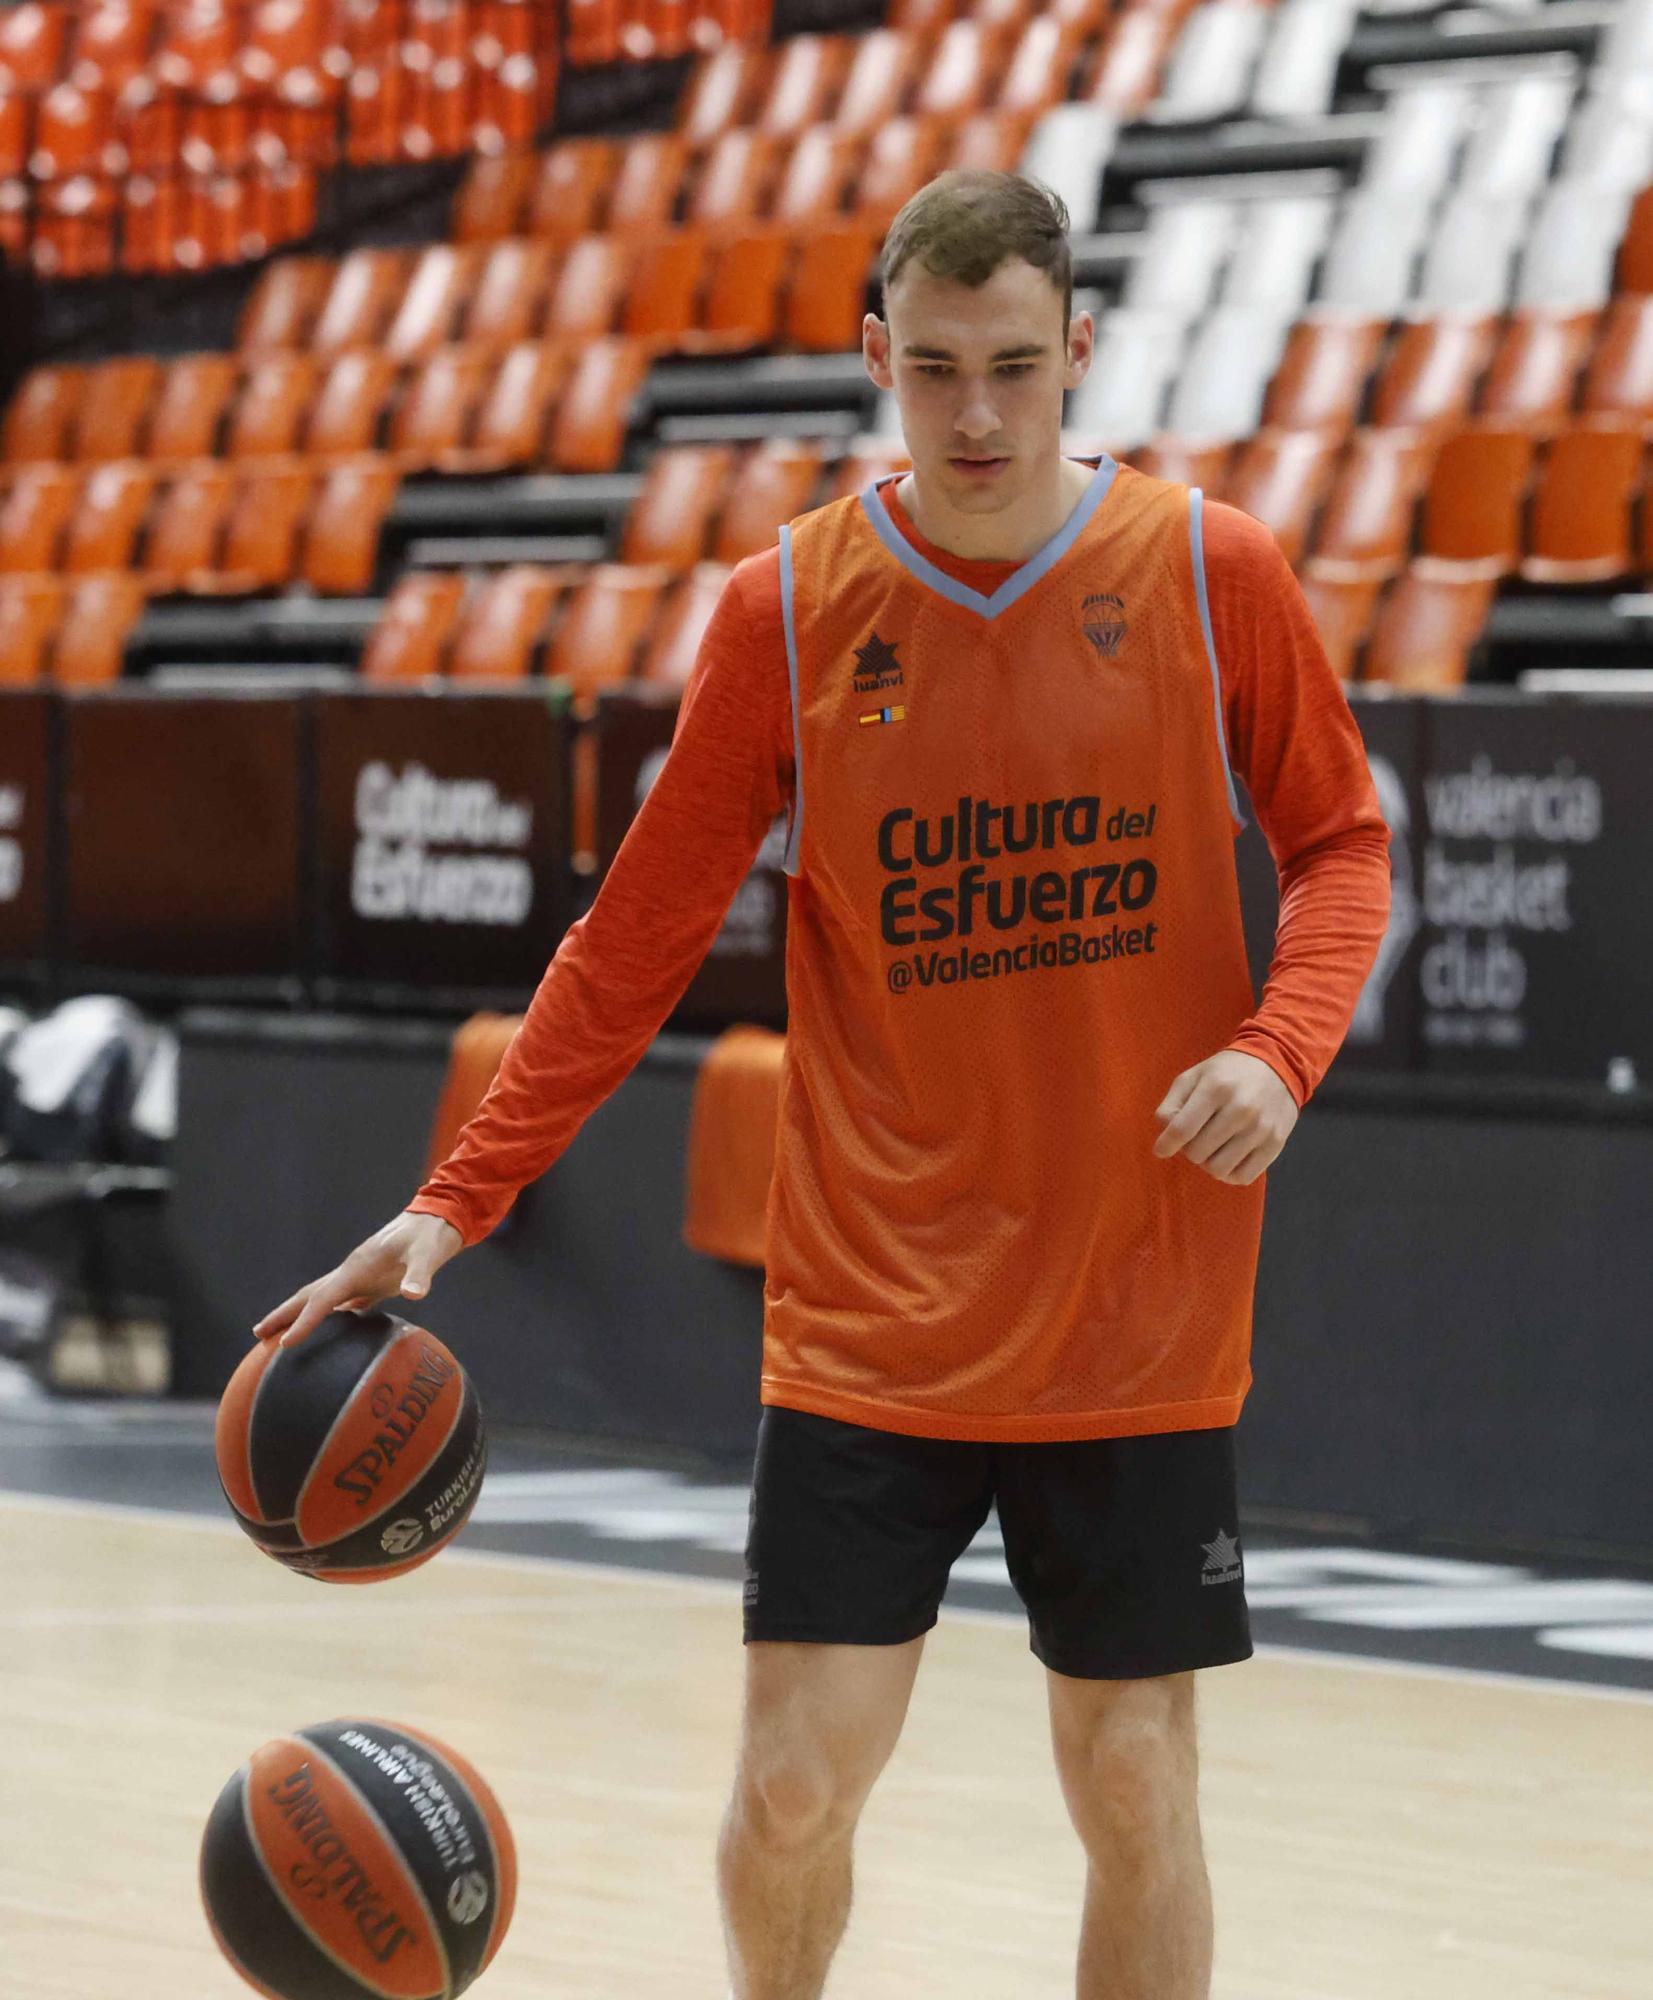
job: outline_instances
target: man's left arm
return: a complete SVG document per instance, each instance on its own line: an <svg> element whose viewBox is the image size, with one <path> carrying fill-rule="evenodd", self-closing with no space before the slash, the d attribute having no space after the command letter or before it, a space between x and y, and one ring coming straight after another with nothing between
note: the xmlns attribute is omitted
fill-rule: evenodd
<svg viewBox="0 0 1653 2000"><path fill-rule="evenodd" d="M1226 1183L1249 1185L1278 1157L1303 1107L1340 1047L1387 924L1390 894L1389 835L1373 788L1362 740L1295 578L1268 529L1238 510L1209 502L1203 510L1206 578L1229 756L1245 784L1279 874L1280 910L1274 955L1260 1004L1227 1046L1176 1078L1157 1112L1164 1126L1154 1150L1163 1158L1179 1153Z"/></svg>

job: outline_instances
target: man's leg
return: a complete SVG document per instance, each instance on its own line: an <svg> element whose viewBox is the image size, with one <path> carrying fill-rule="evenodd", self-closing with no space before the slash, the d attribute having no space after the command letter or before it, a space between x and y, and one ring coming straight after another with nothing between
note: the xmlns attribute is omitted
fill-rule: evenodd
<svg viewBox="0 0 1653 2000"><path fill-rule="evenodd" d="M1212 1902L1200 1831L1193 1672L1136 1680L1083 1680L1050 1672L1048 1678L1053 1745L1062 1791L1089 1864L1078 1959L1077 2000L1209 2000L1213 1946Z"/></svg>
<svg viewBox="0 0 1653 2000"><path fill-rule="evenodd" d="M862 1808L901 1731L924 1641L920 1638L889 1646L766 1642L748 1643L744 1718L736 1779L718 1847L719 1881L734 2000L818 2000L850 1910L852 1837Z"/></svg>

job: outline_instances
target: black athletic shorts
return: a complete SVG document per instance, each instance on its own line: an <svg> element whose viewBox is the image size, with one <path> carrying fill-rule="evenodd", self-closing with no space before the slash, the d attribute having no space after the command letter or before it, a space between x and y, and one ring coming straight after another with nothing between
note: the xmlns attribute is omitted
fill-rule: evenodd
<svg viewBox="0 0 1653 2000"><path fill-rule="evenodd" d="M999 1444L912 1437L767 1405L759 1429L746 1553L745 1640L898 1645L934 1625L950 1571L996 1503L1010 1577L1029 1615L1032 1651L1046 1666L1067 1676L1108 1679L1156 1676L1245 1660L1252 1654L1237 1518L1235 1436L1231 1427L1069 1442Z"/></svg>

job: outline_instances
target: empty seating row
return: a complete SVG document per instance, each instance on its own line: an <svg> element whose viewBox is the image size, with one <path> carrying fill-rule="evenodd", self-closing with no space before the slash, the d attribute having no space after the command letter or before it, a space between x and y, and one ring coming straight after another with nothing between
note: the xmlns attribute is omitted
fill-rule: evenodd
<svg viewBox="0 0 1653 2000"><path fill-rule="evenodd" d="M184 466L158 478L150 467L114 463L83 474L72 468L27 465L10 475L0 499L0 573L131 570L152 590L234 595L277 588L300 579L316 590L336 594L361 593L372 585L382 524L400 483L398 468L382 456L365 455L323 469L300 459L259 460L240 465L211 461Z"/></svg>
<svg viewBox="0 0 1653 2000"><path fill-rule="evenodd" d="M198 270L258 257L309 234L317 222L317 175L309 165L288 165L209 177L132 175L119 182L84 177L34 190L19 182L0 182L0 249L19 259L28 258L42 276L74 278L121 270L130 274Z"/></svg>
<svg viewBox="0 0 1653 2000"><path fill-rule="evenodd" d="M0 685L20 685L47 679L63 684L96 684L120 678L126 640L142 614L149 590L144 579L127 572L104 572L69 578L52 575L0 574Z"/></svg>
<svg viewBox="0 0 1653 2000"><path fill-rule="evenodd" d="M5 417L4 450L10 463L117 462L134 481L164 466L222 453L238 461L297 453L318 462L382 449L401 470L489 471L548 466L570 471L608 471L620 462L631 403L648 370L649 348L631 340L598 340L588 343L525 341L503 351L469 345L444 348L405 370L384 350L358 349L328 358L297 350L242 357L223 354L192 355L168 364L141 355L92 368L44 367L27 377Z"/></svg>
<svg viewBox="0 0 1653 2000"><path fill-rule="evenodd" d="M762 40L768 35L773 0L675 0L675 4L661 4L661 0L573 0L568 9L566 54L570 63L577 66L672 59L698 49L715 48L725 41Z"/></svg>

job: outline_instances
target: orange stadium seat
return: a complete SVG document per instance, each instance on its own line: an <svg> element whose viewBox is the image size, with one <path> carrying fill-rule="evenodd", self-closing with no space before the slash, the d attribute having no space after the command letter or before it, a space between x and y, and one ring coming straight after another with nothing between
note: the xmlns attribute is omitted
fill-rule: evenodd
<svg viewBox="0 0 1653 2000"><path fill-rule="evenodd" d="M1476 411L1484 421L1523 426L1542 436L1565 426L1576 400L1579 377L1590 354L1599 322L1598 313L1527 307L1514 315L1489 367Z"/></svg>
<svg viewBox="0 0 1653 2000"><path fill-rule="evenodd" d="M1521 576L1538 584L1589 584L1611 581L1632 571L1632 509L1643 478L1643 435L1639 421L1565 430L1549 445L1533 496Z"/></svg>
<svg viewBox="0 0 1653 2000"><path fill-rule="evenodd" d="M622 339L603 339L586 344L574 365L551 426L550 462L560 470L571 472L613 471L623 456L632 405L650 367L645 344Z"/></svg>
<svg viewBox="0 0 1653 2000"><path fill-rule="evenodd" d="M331 65L332 9L322 0L262 0L242 17L236 60L237 71L246 84L258 92L273 90L293 102L307 103L336 94L338 86Z"/></svg>
<svg viewBox="0 0 1653 2000"><path fill-rule="evenodd" d="M792 441L774 441L751 450L735 475L718 525L712 554L716 560L732 564L775 545L779 526L807 509L822 475L822 450L817 444Z"/></svg>
<svg viewBox="0 0 1653 2000"><path fill-rule="evenodd" d="M1345 682L1353 678L1357 656L1371 628L1381 584L1377 579L1338 580L1311 574L1301 578L1302 589L1328 659L1335 673Z"/></svg>
<svg viewBox="0 0 1653 2000"><path fill-rule="evenodd" d="M726 445L668 447L651 460L642 489L627 516L620 551L623 562L661 564L684 570L702 561L735 467L735 449Z"/></svg>
<svg viewBox="0 0 1653 2000"><path fill-rule="evenodd" d="M393 462L382 455L370 455L336 464L323 477L309 517L302 564L304 581L323 594L363 594L372 588L383 522L395 498L400 477Z"/></svg>
<svg viewBox="0 0 1653 2000"><path fill-rule="evenodd" d="M80 366L51 365L34 368L26 375L6 410L0 440L6 462L61 459L68 455L68 440L85 386L88 370Z"/></svg>
<svg viewBox="0 0 1653 2000"><path fill-rule="evenodd" d="M330 353L379 343L407 287L411 255L404 250L358 249L347 254L340 263L310 335L310 346L318 353Z"/></svg>
<svg viewBox="0 0 1653 2000"><path fill-rule="evenodd" d="M115 266L115 189L110 182L79 175L62 183L41 185L36 194L32 255L36 271L46 277L71 279L109 273Z"/></svg>
<svg viewBox="0 0 1653 2000"><path fill-rule="evenodd" d="M252 359L230 417L225 448L231 457L283 454L294 450L317 396L319 373L315 360L306 352L293 350L264 353Z"/></svg>
<svg viewBox="0 0 1653 2000"><path fill-rule="evenodd" d="M566 338L592 338L612 331L624 304L638 245L614 236L593 234L579 237L570 244L551 294L545 325L549 334Z"/></svg>
<svg viewBox="0 0 1653 2000"><path fill-rule="evenodd" d="M868 135L902 110L922 67L925 49L917 37L899 30L874 29L859 38L832 121L841 130Z"/></svg>
<svg viewBox="0 0 1653 2000"><path fill-rule="evenodd" d="M723 133L702 157L685 212L687 223L700 226L742 224L765 211L783 157L779 140L748 127Z"/></svg>
<svg viewBox="0 0 1653 2000"><path fill-rule="evenodd" d="M1434 465L1424 499L1420 538L1420 554L1473 568L1480 574L1499 576L1514 570L1522 551L1522 513L1534 459L1534 440L1526 433L1515 429L1487 427L1459 430L1444 441Z"/></svg>
<svg viewBox="0 0 1653 2000"><path fill-rule="evenodd" d="M1496 585L1492 577L1465 574L1461 568L1419 558L1397 579L1378 611L1367 648L1363 680L1385 683L1399 692L1450 692L1464 683L1470 652L1481 633Z"/></svg>
<svg viewBox="0 0 1653 2000"><path fill-rule="evenodd" d="M688 169L690 155L687 144L677 133L648 133L632 137L624 147L609 194L604 226L613 231L653 230L672 222Z"/></svg>
<svg viewBox="0 0 1653 2000"><path fill-rule="evenodd" d="M1271 426L1293 430L1324 429L1342 436L1354 427L1385 333L1383 321L1330 312L1308 316L1293 328L1270 387L1264 409L1264 421Z"/></svg>
<svg viewBox="0 0 1653 2000"><path fill-rule="evenodd" d="M1493 354L1498 332L1497 322L1484 314L1460 314L1407 322L1401 328L1374 385L1371 422L1381 428L1412 427L1439 431L1454 427L1469 411L1478 385Z"/></svg>
<svg viewBox="0 0 1653 2000"><path fill-rule="evenodd" d="M771 212L773 220L793 224L816 221L841 214L867 148L863 135L827 126L815 126L799 136L782 170L774 192Z"/></svg>
<svg viewBox="0 0 1653 2000"><path fill-rule="evenodd" d="M386 352L399 362L420 361L451 340L466 300L474 293L481 265L480 253L470 248L438 244L420 253L382 342Z"/></svg>
<svg viewBox="0 0 1653 2000"><path fill-rule="evenodd" d="M1182 23L1174 9L1143 6L1117 13L1104 27L1097 51L1081 86L1081 99L1114 114L1122 123L1138 118L1157 95L1165 65Z"/></svg>
<svg viewBox="0 0 1653 2000"><path fill-rule="evenodd" d="M1417 499L1428 475L1431 453L1427 438L1417 430L1372 429L1356 430L1334 478L1316 535L1314 552L1308 566L1311 573L1336 580L1381 579L1395 574L1407 560Z"/></svg>
<svg viewBox="0 0 1653 2000"><path fill-rule="evenodd" d="M730 566L701 561L674 585L660 612L643 655L639 678L658 684L680 687L686 685L693 671L703 633L728 581Z"/></svg>
<svg viewBox="0 0 1653 2000"><path fill-rule="evenodd" d="M1612 301L1605 314L1600 336L1585 377L1580 400L1581 411L1587 416L1633 415L1653 419L1653 297L1621 297Z"/></svg>
<svg viewBox="0 0 1653 2000"><path fill-rule="evenodd" d="M317 456L355 455L377 448L385 411L398 375L396 362L381 349L357 349L339 354L322 379L304 431L303 450Z"/></svg>
<svg viewBox="0 0 1653 2000"><path fill-rule="evenodd" d="M0 179L19 203L27 205L29 190L21 178L27 170L33 101L28 95L0 86ZM19 232L17 247L26 247L27 228L25 215L16 214L16 222Z"/></svg>
<svg viewBox="0 0 1653 2000"><path fill-rule="evenodd" d="M874 234L863 227L849 226L811 231L798 250L784 311L784 332L800 347L811 351L842 352L858 349L875 246Z"/></svg>
<svg viewBox="0 0 1653 2000"><path fill-rule="evenodd" d="M1027 21L1010 51L1002 82L988 93L991 102L1001 110L1035 113L1067 99L1069 84L1083 37L1076 23L1051 15L1037 15Z"/></svg>
<svg viewBox="0 0 1653 2000"><path fill-rule="evenodd" d="M942 154L951 132L943 118L933 115L893 118L872 135L855 188L852 207L858 218L885 228L905 202L939 170Z"/></svg>
<svg viewBox="0 0 1653 2000"><path fill-rule="evenodd" d="M569 371L569 350L556 342L527 341L512 347L494 363L467 446L448 453L442 461L444 469L459 472L477 472L542 464L546 458L548 424Z"/></svg>
<svg viewBox="0 0 1653 2000"><path fill-rule="evenodd" d="M466 342L501 349L530 336L540 326L559 261L559 249L553 242L513 236L489 245L464 312L462 337Z"/></svg>
<svg viewBox="0 0 1653 2000"><path fill-rule="evenodd" d="M678 109L676 128L692 147L705 146L727 129L748 124L760 113L771 93L766 89L771 69L770 50L751 44L728 44L701 58L692 71Z"/></svg>
<svg viewBox="0 0 1653 2000"><path fill-rule="evenodd" d="M792 254L792 236L785 229L757 227L744 230L715 252L701 305L701 328L710 339L728 345L743 343L754 347L772 345L778 334L782 285Z"/></svg>
<svg viewBox="0 0 1653 2000"><path fill-rule="evenodd" d="M236 94L235 59L244 28L243 20L220 0L197 0L197 4L163 9L160 36L150 67L157 83L169 91L185 96L222 100Z"/></svg>
<svg viewBox="0 0 1653 2000"><path fill-rule="evenodd" d="M956 120L984 107L1005 76L1010 52L1003 32L972 20L952 22L944 29L919 80L914 101L915 112Z"/></svg>
<svg viewBox="0 0 1653 2000"><path fill-rule="evenodd" d="M59 546L78 499L82 477L80 469L48 464L25 464L14 473L0 508L0 572L48 571L56 568Z"/></svg>
<svg viewBox="0 0 1653 2000"><path fill-rule="evenodd" d="M618 168L620 149L612 140L585 138L559 141L543 153L530 196L526 226L531 233L559 237L576 237L600 229L608 192Z"/></svg>
<svg viewBox="0 0 1653 2000"><path fill-rule="evenodd" d="M315 491L316 469L303 458L249 462L240 469L235 494L228 514L222 550L220 587L226 590L265 590L284 585L294 577L301 530Z"/></svg>
<svg viewBox="0 0 1653 2000"><path fill-rule="evenodd" d="M83 461L125 458L139 455L139 443L159 386L161 365L153 356L134 356L105 362L89 371L74 427L73 456Z"/></svg>
<svg viewBox="0 0 1653 2000"><path fill-rule="evenodd" d="M1002 108L973 115L955 128L945 164L948 168L1003 172L1016 171L1023 156L1034 119L1026 110Z"/></svg>
<svg viewBox="0 0 1653 2000"><path fill-rule="evenodd" d="M0 88L39 91L50 87L64 72L66 34L70 18L67 7L30 0L7 8L0 18Z"/></svg>
<svg viewBox="0 0 1653 2000"><path fill-rule="evenodd" d="M540 166L539 156L532 152L514 152L474 158L456 197L453 221L453 237L463 244L515 235L524 225L529 198Z"/></svg>
<svg viewBox="0 0 1653 2000"><path fill-rule="evenodd" d="M1235 448L1231 441L1194 440L1161 433L1146 444L1128 452L1128 461L1133 467L1153 477L1201 488L1214 495L1222 495Z"/></svg>
<svg viewBox="0 0 1653 2000"><path fill-rule="evenodd" d="M138 539L153 501L156 485L155 467L142 461L127 460L103 463L88 471L69 522L61 563L68 572L131 568Z"/></svg>
<svg viewBox="0 0 1653 2000"><path fill-rule="evenodd" d="M155 588L165 590L195 589L217 574L224 525L234 494L234 469L222 463L209 461L182 468L170 479L156 507L142 557L143 570Z"/></svg>
<svg viewBox="0 0 1653 2000"><path fill-rule="evenodd" d="M29 162L30 174L37 180L66 180L103 173L113 166L114 127L113 100L105 90L84 91L68 83L58 83L39 100L36 110L33 147Z"/></svg>
<svg viewBox="0 0 1653 2000"><path fill-rule="evenodd" d="M641 248L632 267L619 330L630 336L676 343L696 325L699 302L707 270L708 248L704 229L676 229L663 233Z"/></svg>
<svg viewBox="0 0 1653 2000"><path fill-rule="evenodd" d="M238 328L237 346L244 351L300 347L308 339L337 273L337 263L327 258L297 257L280 259L268 266L249 297Z"/></svg>
<svg viewBox="0 0 1653 2000"><path fill-rule="evenodd" d="M0 685L28 685L43 678L48 652L61 615L64 591L62 580L50 575L31 574L0 576Z"/></svg>
<svg viewBox="0 0 1653 2000"><path fill-rule="evenodd" d="M855 37L847 35L798 34L787 39L776 51L774 65L756 112L756 127L765 136L791 139L825 119L842 90L855 52Z"/></svg>
<svg viewBox="0 0 1653 2000"><path fill-rule="evenodd" d="M399 402L391 422L390 449L405 472L426 469L441 464L448 455L461 452L468 443L472 421L497 362L487 349L456 345L436 351L413 376Z"/></svg>
<svg viewBox="0 0 1653 2000"><path fill-rule="evenodd" d="M1632 203L1617 257L1614 289L1617 294L1640 296L1653 295L1653 186L1647 186L1639 192Z"/></svg>
<svg viewBox="0 0 1653 2000"><path fill-rule="evenodd" d="M151 461L170 462L214 455L220 427L239 378L239 362L233 354L208 353L181 357L167 365L152 411L145 453Z"/></svg>
<svg viewBox="0 0 1653 2000"><path fill-rule="evenodd" d="M105 684L122 678L127 640L146 609L147 591L143 578L127 571L105 571L78 577L69 587L67 603L58 626L53 655L53 679L63 685Z"/></svg>
<svg viewBox="0 0 1653 2000"><path fill-rule="evenodd" d="M859 494L873 480L892 472L908 472L911 468L911 458L900 447L882 440L872 439L858 443L840 459L832 471L825 497L828 501Z"/></svg>
<svg viewBox="0 0 1653 2000"><path fill-rule="evenodd" d="M572 683L577 713L588 714L598 688L633 676L641 646L654 621L662 594L671 579L671 571L656 565L599 564L592 568L572 594L552 644L546 671Z"/></svg>
<svg viewBox="0 0 1653 2000"><path fill-rule="evenodd" d="M1323 433L1264 430L1240 447L1223 489L1223 498L1269 527L1288 562L1295 564L1302 558L1312 521L1331 478L1338 449L1337 440Z"/></svg>
<svg viewBox="0 0 1653 2000"><path fill-rule="evenodd" d="M548 622L567 584L564 572L534 565L513 565L487 580L469 601L452 643L447 669L450 679L521 679L533 673L536 657L545 641Z"/></svg>
<svg viewBox="0 0 1653 2000"><path fill-rule="evenodd" d="M458 572L412 571L397 579L364 650L360 672L365 680L379 682L429 678L439 673L465 597L465 580Z"/></svg>
<svg viewBox="0 0 1653 2000"><path fill-rule="evenodd" d="M149 47L158 8L149 0L94 0L78 17L69 79L83 89L120 89L144 74L149 58Z"/></svg>

